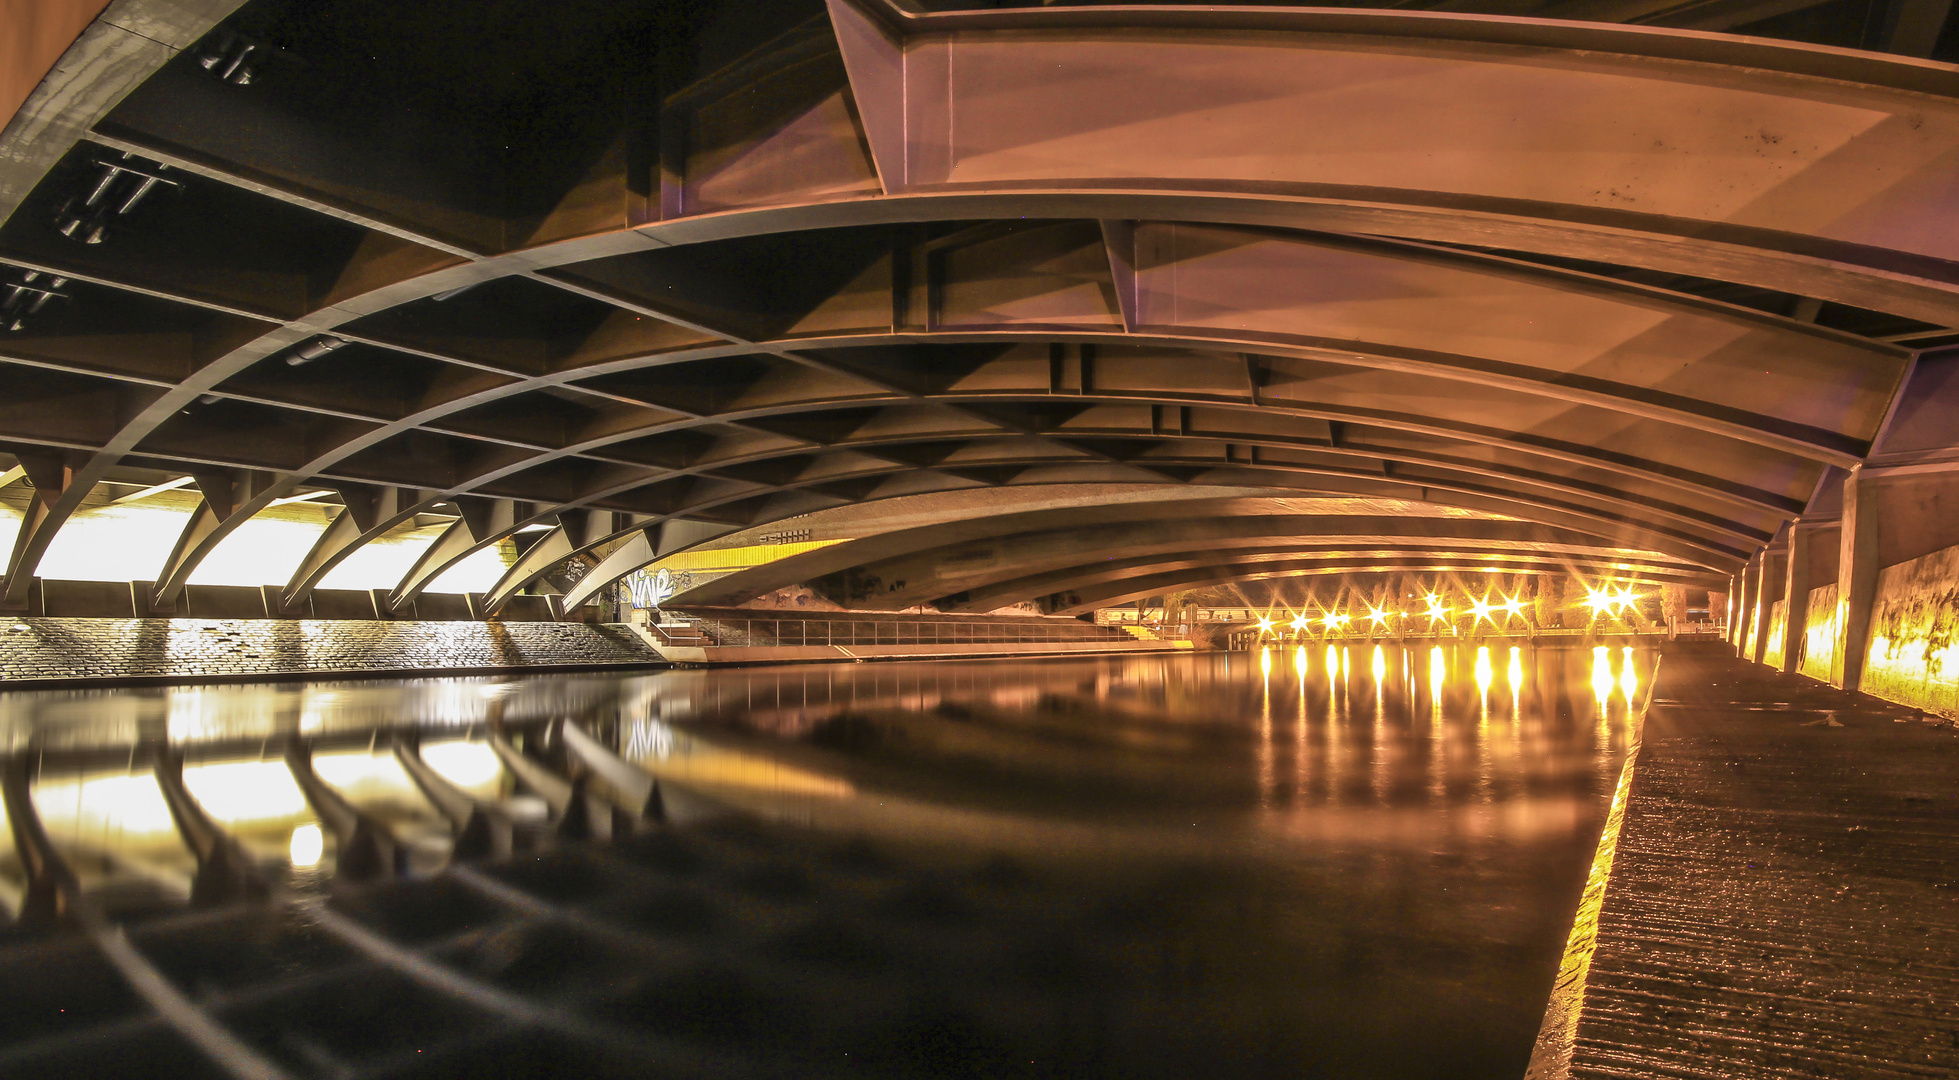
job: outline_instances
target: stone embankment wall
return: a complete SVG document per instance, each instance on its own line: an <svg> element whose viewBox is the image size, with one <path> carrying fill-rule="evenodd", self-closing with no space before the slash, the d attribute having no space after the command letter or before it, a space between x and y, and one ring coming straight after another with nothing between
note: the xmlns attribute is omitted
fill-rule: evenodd
<svg viewBox="0 0 1959 1080"><path fill-rule="evenodd" d="M240 679L370 673L482 671L504 669L660 664L660 656L627 627L570 623L434 622L355 620L0 618L0 689L79 681Z"/></svg>
<svg viewBox="0 0 1959 1080"><path fill-rule="evenodd" d="M1946 717L1959 717L1959 547L1951 547L1881 569L1877 576L1860 690L1878 697ZM1840 683L1841 673L1833 670L1833 654L1841 628L1837 584L1831 583L1809 591L1799 673L1822 682ZM1771 635L1780 622L1771 621Z"/></svg>
<svg viewBox="0 0 1959 1080"><path fill-rule="evenodd" d="M1772 606L1769 622L1769 633L1764 652L1764 663L1778 669L1782 667L1789 641L1786 603L1782 601L1775 601Z"/></svg>
<svg viewBox="0 0 1959 1080"><path fill-rule="evenodd" d="M1801 674L1825 682L1832 682L1832 661L1837 635L1837 605L1838 585L1832 583L1811 590L1809 594L1803 658L1799 670Z"/></svg>
<svg viewBox="0 0 1959 1080"><path fill-rule="evenodd" d="M1861 689L1869 694L1947 716L1959 716L1959 547L1947 548L1879 571L1870 623L1870 640Z"/></svg>

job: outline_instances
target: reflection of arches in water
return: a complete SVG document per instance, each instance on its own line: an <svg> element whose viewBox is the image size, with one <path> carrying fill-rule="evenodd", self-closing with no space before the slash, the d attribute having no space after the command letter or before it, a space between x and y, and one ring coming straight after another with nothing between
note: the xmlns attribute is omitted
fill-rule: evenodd
<svg viewBox="0 0 1959 1080"><path fill-rule="evenodd" d="M1591 682L1600 715L1604 715L1610 697L1617 684L1612 670L1609 649L1604 646L1598 646L1593 649L1593 661Z"/></svg>
<svg viewBox="0 0 1959 1080"><path fill-rule="evenodd" d="M1475 660L1474 675L1479 694L1479 709L1476 733L1477 759L1477 789L1481 800L1488 801L1493 797L1494 773L1493 751L1489 733L1490 723L1489 690L1495 679L1488 646L1479 646Z"/></svg>
<svg viewBox="0 0 1959 1080"><path fill-rule="evenodd" d="M1296 648L1294 658L1297 677L1297 704L1295 750L1295 804L1303 803L1308 796L1310 785L1310 764L1312 752L1309 739L1310 715L1307 694L1307 680L1309 672L1309 653L1303 644Z"/></svg>
<svg viewBox="0 0 1959 1080"><path fill-rule="evenodd" d="M1446 794L1448 760L1445 725L1444 690L1446 679L1446 661L1442 647L1432 646L1429 653L1430 769L1430 796L1440 802Z"/></svg>
<svg viewBox="0 0 1959 1080"><path fill-rule="evenodd" d="M1263 682L1258 738L1258 775L1257 779L1260 805L1268 809L1272 806L1277 787L1270 680L1272 663L1269 650L1262 650L1261 662Z"/></svg>
<svg viewBox="0 0 1959 1080"><path fill-rule="evenodd" d="M1509 662L1507 674L1507 681L1512 694L1511 733L1513 744L1521 746L1524 716L1521 706L1521 689L1524 677L1521 657L1522 651L1520 647L1512 646L1509 651Z"/></svg>
<svg viewBox="0 0 1959 1080"><path fill-rule="evenodd" d="M1392 768L1395 756L1388 734L1385 689L1386 660L1383 648L1379 645L1374 645L1371 666L1374 692L1373 759L1373 789L1377 801L1386 802L1392 785Z"/></svg>

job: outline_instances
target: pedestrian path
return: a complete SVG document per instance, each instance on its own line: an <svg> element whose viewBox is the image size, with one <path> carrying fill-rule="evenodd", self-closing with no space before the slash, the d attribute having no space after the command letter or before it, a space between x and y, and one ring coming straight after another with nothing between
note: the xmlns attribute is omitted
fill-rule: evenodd
<svg viewBox="0 0 1959 1080"><path fill-rule="evenodd" d="M1567 1075L1579 1078L1841 1077L1922 1078L1959 1076L1959 803L1959 730L1911 712L1719 655L1667 656L1648 716L1602 909Z"/></svg>

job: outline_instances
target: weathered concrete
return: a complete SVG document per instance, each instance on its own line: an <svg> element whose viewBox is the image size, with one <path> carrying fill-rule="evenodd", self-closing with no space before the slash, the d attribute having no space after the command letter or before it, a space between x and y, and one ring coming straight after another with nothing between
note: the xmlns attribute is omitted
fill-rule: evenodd
<svg viewBox="0 0 1959 1080"><path fill-rule="evenodd" d="M240 0L120 0L106 5L96 0L41 0L5 6L8 38L0 50L0 118L11 118L0 132L0 222L8 219L43 175L132 90L240 6Z"/></svg>
<svg viewBox="0 0 1959 1080"><path fill-rule="evenodd" d="M1798 673L1806 653L1807 608L1811 591L1822 582L1836 580L1839 549L1838 522L1832 519L1807 517L1792 523L1788 536L1789 547L1782 596L1784 626L1782 653L1778 669L1786 673ZM1788 625L1794 618L1793 631Z"/></svg>
<svg viewBox="0 0 1959 1080"><path fill-rule="evenodd" d="M1805 632L1805 650L1799 673L1810 678L1826 683L1831 682L1837 631L1838 585L1833 582L1811 590L1809 594Z"/></svg>
<svg viewBox="0 0 1959 1080"><path fill-rule="evenodd" d="M1951 780L1959 771L1959 733L1888 707L1723 657L1672 655L1662 664L1605 896L1569 1075L1586 1078L1830 1077L1917 1078L1954 1075L1959 1058L1949 1003L1959 994L1959 902L1959 815Z"/></svg>
<svg viewBox="0 0 1959 1080"><path fill-rule="evenodd" d="M545 667L659 666L662 658L625 627L591 624L284 620L26 618L0 621L0 684L9 688L92 682L168 681L179 682L339 674L462 673Z"/></svg>
<svg viewBox="0 0 1959 1080"><path fill-rule="evenodd" d="M1768 616L1766 642L1759 661L1779 671L1784 669L1785 657L1790 644L1788 632L1788 608L1785 600L1777 599L1771 604Z"/></svg>
<svg viewBox="0 0 1959 1080"><path fill-rule="evenodd" d="M1860 467L1843 483L1843 502L1836 615L1830 681L1841 689L1856 690L1860 687L1872 599L1878 570L1883 564L1879 559L1880 532L1879 519L1881 485L1871 480Z"/></svg>
<svg viewBox="0 0 1959 1080"><path fill-rule="evenodd" d="M1758 663L1770 663L1770 652L1779 648L1774 642L1774 629L1772 622L1775 607L1782 598L1786 583L1788 549L1771 546L1760 553L1760 578L1755 597L1756 609L1752 617L1749 657Z"/></svg>
<svg viewBox="0 0 1959 1080"><path fill-rule="evenodd" d="M1959 716L1959 548L1948 548L1880 570L1876 583L1862 688L1867 693L1948 717Z"/></svg>

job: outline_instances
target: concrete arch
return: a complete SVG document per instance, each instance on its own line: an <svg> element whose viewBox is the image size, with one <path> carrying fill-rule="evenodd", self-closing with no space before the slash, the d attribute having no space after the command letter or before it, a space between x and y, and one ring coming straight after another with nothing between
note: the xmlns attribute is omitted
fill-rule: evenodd
<svg viewBox="0 0 1959 1080"><path fill-rule="evenodd" d="M1712 277L1951 324L1959 282L1941 238L1911 224L1950 210L1938 186L1890 180L1930 176L1942 133L1959 126L1959 77L1940 65L1712 35L1427 13L1093 8L918 14L880 3L832 0L832 34L801 30L778 47L839 57L841 80L790 88L812 102L845 102L787 144L758 131L736 138L714 168L681 154L660 167L657 197L631 205L632 176L600 172L596 190L621 194L617 210L568 198L537 218L475 225L267 157L248 118L273 98L223 94L177 61L93 123L89 143L51 170L0 237L0 261L86 284L163 340L195 322L205 344L168 370L25 350L44 378L117 395L114 430L99 431L103 410L0 424L0 442L32 461L37 493L9 564L5 598L20 599L45 548L93 485L124 459L181 466L206 495L158 584L163 601L238 523L302 487L333 487L347 507L284 591L290 603L361 545L439 502L486 499L395 592L403 603L451 558L531 523L572 515L584 550L678 520L700 535L897 483L843 456L875 449L791 435L781 418L872 404L934 407L1101 463L1106 473L1174 480L1242 471L1340 475L1308 454L1387 462L1379 481L1578 511L1658 515L1719 564L1804 507L1827 465L1852 466L1868 453L1909 369L1908 351L1889 343L1531 260L1573 257ZM1588 123L1620 140L1551 172L1510 167L1532 148L1471 125L1452 131L1461 158L1446 176L1410 158L1388 187L1374 165L1270 128L1271 101L1352 99L1341 132L1426 154L1390 91L1365 100L1353 88L1472 73L1551 133ZM145 154L194 199L318 259L250 274L255 229L148 263L115 246L68 248L35 232L38 208L103 151ZM602 380L654 364L694 364L762 355L830 381L830 392L734 409L613 393ZM241 384L323 335L427 361L439 375L402 401L347 391L331 402ZM841 291L760 273L739 240L809 229L980 218L993 224L868 234L840 257L856 274ZM1040 343L1059 350L1045 384L972 386L1013 365L979 365L953 379L836 350L975 341ZM712 427L778 441L713 463L608 457L635 438ZM1099 386L1085 349L1186 349L1228 359ZM1681 150L1735 148L1773 128L1801 134L1777 165L1698 151L1745 200L1722 204L1704 177L1672 167ZM1015 107L1053 68L1102 84L1123 118ZM472 418L503 403L535 417L568 398L583 402L579 432L541 440L504 436ZM667 101L673 123L771 73L768 49ZM1330 425L1324 443L1188 422L1200 409ZM736 471L802 454L829 459L831 491L741 479ZM503 289L543 311L456 329L457 291ZM1053 405L1149 409L1148 450L1138 428L1050 423ZM251 445L237 423L184 421L215 394L210 413L284 420L290 446ZM1278 302L1302 281L1339 282L1352 294L1302 309ZM1197 73L1229 56L1246 99L1218 100ZM1234 118L1204 139L1173 139L1196 103ZM993 85L948 60L958 49L1030 78ZM1123 91L1141 53L1159 58L1156 93ZM387 455L412 439L456 448L448 462ZM1680 148L1624 140L1646 123L1672 123ZM1592 181L1650 164L1639 191L1612 192ZM1242 392L1218 383L1235 353L1253 353ZM1264 175L1234 173L1240 143L1262 147ZM1851 200L1824 213L1799 192L1819 183ZM836 145L798 171L782 164L828 139ZM1418 439L1479 448L1449 462ZM1510 249L1523 259L1437 248L1437 243ZM1354 426L1398 434L1371 442L1343 438ZM1032 214L1064 222L1030 229L1004 220ZM1463 329L1466 309L1489 317L1481 336ZM1279 284L1271 296L1245 291L1262 273ZM1209 436L1217 459L1182 452ZM1539 339L1514 328L1556 324Z"/></svg>
<svg viewBox="0 0 1959 1080"><path fill-rule="evenodd" d="M1070 593L1067 604L1055 607L1054 614L1079 615L1100 607L1118 606L1148 597L1195 587L1280 578L1330 577L1383 572L1416 574L1435 573L1471 576L1489 573L1508 575L1563 576L1584 569L1576 564L1553 564L1524 560L1490 563L1430 556L1357 562L1347 564L1285 561L1225 563L1167 570ZM1614 581L1651 586L1701 582L1636 569L1600 574Z"/></svg>
<svg viewBox="0 0 1959 1080"><path fill-rule="evenodd" d="M986 552L983 566L970 563L938 593L905 594L891 601L898 606L933 600L961 589L983 590L996 582L1009 583L1039 570L1045 558L1081 570L1080 553L1119 554L1099 548L1120 533L1134 547L1150 550L1220 550L1235 543L1256 549L1308 538L1319 544L1346 547L1428 541L1434 546L1507 544L1590 553L1648 566L1705 573L1696 563L1614 544L1596 530L1488 517L1408 517L1405 502L1386 501L1373 504L1379 513L1303 513L1286 509L1296 501L1276 498L1231 503L1182 502L990 515L980 520L948 522L876 534L731 574L677 595L676 605L727 606L797 582L853 574L936 583L942 563L962 564L960 553ZM883 607L869 595L854 600Z"/></svg>

